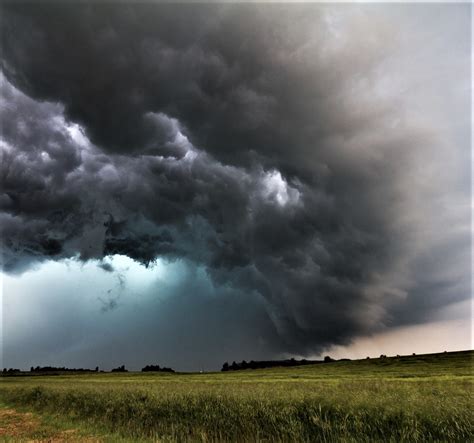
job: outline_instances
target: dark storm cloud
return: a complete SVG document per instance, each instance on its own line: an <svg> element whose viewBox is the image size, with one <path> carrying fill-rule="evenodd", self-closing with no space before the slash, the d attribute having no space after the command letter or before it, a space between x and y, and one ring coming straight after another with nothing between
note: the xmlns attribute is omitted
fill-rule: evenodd
<svg viewBox="0 0 474 443"><path fill-rule="evenodd" d="M159 153L165 143L172 139L172 131L164 121L158 124L148 117L150 112L162 112L177 119L184 125L194 145L201 146L226 163L248 163L254 157L279 169L315 178L331 147L326 139L336 133L341 137L352 137L363 124L377 125L380 108L367 112L341 112L341 106L352 106L347 88L370 75L385 47L366 39L363 54L349 46L336 54L331 51L332 30L325 20L325 8L316 5L282 6L169 5L82 5L41 4L10 6L4 24L4 48L3 69L19 88L33 97L61 101L70 120L84 124L93 143L113 152L137 153L155 151ZM316 160L312 154L317 149L324 158ZM344 66L350 66L350 76L345 73Z"/></svg>
<svg viewBox="0 0 474 443"><path fill-rule="evenodd" d="M2 84L3 192L2 228L4 267L9 272L22 271L36 261L76 256L84 260L120 253L146 264L158 257L185 258L204 266L218 288L229 286L261 295L277 333L271 336L272 349L296 353L316 352L333 343L347 343L352 337L374 331L382 325L417 321L433 308L469 297L465 257L448 237L444 259L432 264L426 258L440 237L436 227L429 234L422 229L432 210L429 201L440 189L416 185L420 159L440 144L434 129L404 121L400 103L381 99L375 85L387 52L396 45L394 26L368 19L355 9L354 19L347 19L344 9L317 5L113 5L3 4L2 68L6 79ZM435 280L431 277L454 261L460 268L443 274ZM467 231L453 231L454 241L469 239ZM423 279L414 275L413 262L423 269Z"/></svg>

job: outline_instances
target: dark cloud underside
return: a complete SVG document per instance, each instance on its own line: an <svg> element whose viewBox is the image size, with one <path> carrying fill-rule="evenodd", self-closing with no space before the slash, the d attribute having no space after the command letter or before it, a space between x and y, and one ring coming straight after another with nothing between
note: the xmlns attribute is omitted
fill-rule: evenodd
<svg viewBox="0 0 474 443"><path fill-rule="evenodd" d="M266 320L261 323L271 341L271 352L307 354L390 325L418 322L438 307L469 297L468 243L466 194L448 180L455 174L445 166L441 176L437 170L449 148L431 120L405 119L409 112L398 99L388 100L378 86L382 77L404 75L385 72L398 43L397 26L375 10L370 14L352 6L297 5L95 4L2 4L2 148L3 212L1 216L5 271L21 272L37 261L79 256L82 261L120 253L146 264L160 257L173 260L181 257L205 268L216 288L233 288L264 300ZM430 220L448 186L456 188L448 197L460 208L449 232L439 229L443 222ZM419 172L421 163L431 161L431 175ZM432 251L442 251L438 260L431 259Z"/></svg>

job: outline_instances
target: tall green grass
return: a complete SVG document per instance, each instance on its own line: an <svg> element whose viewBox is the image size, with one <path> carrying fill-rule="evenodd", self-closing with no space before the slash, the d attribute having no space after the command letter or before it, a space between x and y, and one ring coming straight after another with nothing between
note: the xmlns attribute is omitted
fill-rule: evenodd
<svg viewBox="0 0 474 443"><path fill-rule="evenodd" d="M429 363L414 357L405 361L394 359L333 363L316 366L226 373L164 375L160 374L107 374L48 377L21 377L4 379L0 387L0 398L8 404L26 406L38 411L60 414L70 419L103 427L129 438L174 441L386 441L448 441L474 441L472 402L473 398L472 352L457 356L447 355Z"/></svg>

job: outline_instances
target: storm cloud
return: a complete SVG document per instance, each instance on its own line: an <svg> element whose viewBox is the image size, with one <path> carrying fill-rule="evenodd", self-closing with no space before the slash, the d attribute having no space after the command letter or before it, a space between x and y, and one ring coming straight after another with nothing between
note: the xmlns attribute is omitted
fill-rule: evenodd
<svg viewBox="0 0 474 443"><path fill-rule="evenodd" d="M146 265L161 259L172 263L180 260L205 271L214 290L230 300L229 309L240 309L247 327L264 335L268 348L261 355L309 355L390 326L421 323L442 307L470 298L470 183L468 125L461 111L468 110L469 60L469 5L357 6L339 5L67 4L41 3L2 4L2 208L3 271L17 275L46 260L98 260L104 271L115 272L111 265L100 260L118 253ZM192 301L198 323L227 306L220 301L211 303L201 284ZM438 86L448 108L459 116L456 125L427 98ZM433 74L442 64L434 55L455 42L457 47L448 57L453 68ZM416 19L406 19L411 14L432 17L432 28L417 34ZM404 96L417 81L426 81L419 95ZM412 33L415 50L409 50L401 28ZM174 317L178 318L184 304L168 301ZM102 309L112 309L121 299L106 299ZM437 18L440 11L448 13L444 22Z"/></svg>

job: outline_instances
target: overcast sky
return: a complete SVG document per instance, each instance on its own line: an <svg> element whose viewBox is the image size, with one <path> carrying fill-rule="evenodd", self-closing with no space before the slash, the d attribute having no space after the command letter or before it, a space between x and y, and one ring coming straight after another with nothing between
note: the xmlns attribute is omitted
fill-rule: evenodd
<svg viewBox="0 0 474 443"><path fill-rule="evenodd" d="M1 152L2 320L3 366L26 368L34 364L109 368L123 364L132 369L155 363L181 370L219 369L223 361L330 355L360 359L368 355L472 349L471 260L471 15L470 4L256 4L2 3L0 143Z"/></svg>

